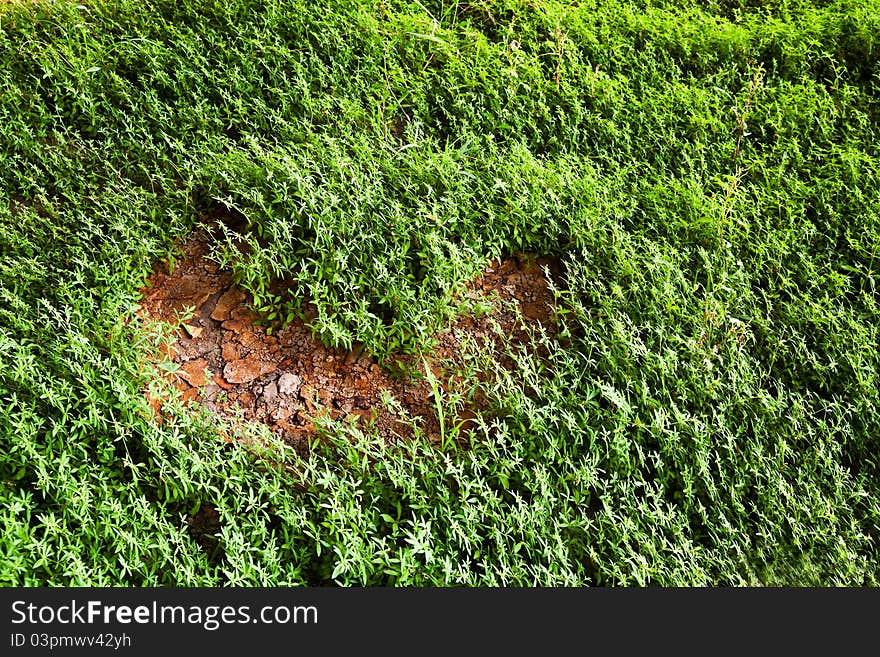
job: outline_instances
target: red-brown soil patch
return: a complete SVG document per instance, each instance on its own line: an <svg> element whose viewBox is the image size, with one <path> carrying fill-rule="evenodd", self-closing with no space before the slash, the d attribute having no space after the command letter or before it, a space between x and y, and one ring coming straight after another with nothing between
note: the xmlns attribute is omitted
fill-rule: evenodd
<svg viewBox="0 0 880 657"><path fill-rule="evenodd" d="M416 418L429 438L439 439L440 430L433 393L426 377L391 375L358 346L348 352L325 347L300 318L277 330L267 331L249 307L250 296L235 285L230 271L223 270L208 258L211 238L201 229L187 241L171 272L167 264L158 267L148 281L140 311L144 317L174 324L183 322L171 349L160 355L180 365L172 376L184 399L199 403L220 416L262 422L294 445L302 448L315 430L314 419L326 413L336 420L374 422L377 433L389 439L410 436L411 430L404 417ZM503 333L521 342L525 334L524 323L537 323L551 329L554 321L553 297L542 269L552 261L512 256L487 268L482 276L470 282L458 302L480 300L491 303L492 311L482 316L463 315L438 336L438 348L424 359L448 393L450 385L467 383L451 375L462 363L464 342L468 336L486 349L497 349L497 334L492 327L496 321ZM467 426L481 402L473 398L456 419ZM403 356L399 359L404 371L423 370L421 357ZM400 406L396 411L388 409L381 399L386 390ZM153 409L161 410L162 400L150 399ZM314 306L306 305L305 317L314 316Z"/></svg>

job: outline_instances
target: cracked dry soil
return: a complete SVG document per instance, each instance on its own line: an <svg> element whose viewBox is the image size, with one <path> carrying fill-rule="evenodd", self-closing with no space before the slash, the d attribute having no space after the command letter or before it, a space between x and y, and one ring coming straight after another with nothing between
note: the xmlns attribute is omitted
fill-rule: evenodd
<svg viewBox="0 0 880 657"><path fill-rule="evenodd" d="M183 252L170 272L167 262L157 266L147 283L139 313L148 319L181 324L171 348L158 355L180 365L178 370L168 375L187 401L200 404L221 417L261 422L301 450L316 430L315 419L326 414L334 419L369 424L387 440L412 436L411 422L420 423L424 434L434 441L441 437L433 393L425 376L396 377L379 366L359 345L347 352L326 347L314 337L306 322L315 316L315 307L307 303L303 319L297 319L280 329L268 332L248 305L252 298L235 284L231 273L209 260L210 235L200 228L183 244ZM469 282L458 302L481 300L490 304L492 311L482 316L462 314L438 336L438 347L425 359L447 394L467 383L454 373L463 367L463 343L468 336L500 357L498 339L492 327L496 321L504 334L521 343L526 338L524 323L539 323L552 332L555 322L554 300L542 268L556 269L554 261L516 255L490 265L481 276ZM458 414L465 435L482 401L475 397ZM422 370L420 357L400 356L403 371ZM399 405L389 408L381 399L386 390ZM163 400L148 397L153 408L160 416ZM183 315L194 307L195 313Z"/></svg>

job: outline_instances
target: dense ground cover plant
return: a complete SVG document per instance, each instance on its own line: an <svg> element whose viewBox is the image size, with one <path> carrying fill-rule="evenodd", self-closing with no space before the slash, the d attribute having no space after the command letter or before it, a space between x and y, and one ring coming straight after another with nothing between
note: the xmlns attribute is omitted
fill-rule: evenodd
<svg viewBox="0 0 880 657"><path fill-rule="evenodd" d="M878 250L880 246L880 5L875 1L682 2L299 2L109 1L8 4L0 8L0 394L0 582L7 584L718 584L877 583L878 574ZM515 371L487 362L491 374L481 386L491 403L467 449L418 442L392 446L348 428L327 426L325 440L304 460L265 436L267 454L218 438L218 421L177 407L158 424L141 391L158 380L143 364L162 338L135 318L140 287L154 262L173 252L173 243L220 205L242 219L215 248L271 321L294 316L306 296L319 305L314 328L329 345L363 344L380 358L421 348L449 314L449 295L493 256L520 250L559 257L565 268L559 287L563 334L533 336L545 351L514 349ZM189 534L186 519L206 505L217 510L221 529L211 550ZM272 281L295 281L294 292L278 293Z"/></svg>

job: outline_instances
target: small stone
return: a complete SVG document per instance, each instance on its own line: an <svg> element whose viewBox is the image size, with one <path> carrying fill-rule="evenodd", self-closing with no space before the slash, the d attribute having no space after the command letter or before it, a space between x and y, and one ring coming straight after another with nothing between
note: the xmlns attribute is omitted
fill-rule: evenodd
<svg viewBox="0 0 880 657"><path fill-rule="evenodd" d="M208 362L204 359L197 359L182 364L179 371L180 376L193 386L198 387L206 385L208 381L206 374Z"/></svg>
<svg viewBox="0 0 880 657"><path fill-rule="evenodd" d="M212 402L216 400L220 393L221 389L219 385L212 380L212 382L207 384L208 385L204 388L203 395L206 400Z"/></svg>
<svg viewBox="0 0 880 657"><path fill-rule="evenodd" d="M276 421L280 421L285 420L291 416L292 412L288 409L284 407L280 407L271 412L271 418Z"/></svg>
<svg viewBox="0 0 880 657"><path fill-rule="evenodd" d="M356 408L352 410L352 415L356 416L360 419L365 421L369 421L375 418L377 414L376 414L375 410L370 408L362 409Z"/></svg>
<svg viewBox="0 0 880 657"><path fill-rule="evenodd" d="M277 389L281 394L290 395L296 395L299 393L302 383L301 377L291 373L284 373L278 380Z"/></svg>
<svg viewBox="0 0 880 657"><path fill-rule="evenodd" d="M187 390L183 392L182 399L185 402L190 402L196 400L199 396L199 389L194 387Z"/></svg>
<svg viewBox="0 0 880 657"><path fill-rule="evenodd" d="M355 343L352 348L348 353L345 359L345 364L350 365L354 364L359 358L363 350L363 346L359 343Z"/></svg>
<svg viewBox="0 0 880 657"><path fill-rule="evenodd" d="M180 361L188 361L198 359L208 354L215 349L215 342L204 337L198 339L182 340L178 342L179 354Z"/></svg>
<svg viewBox="0 0 880 657"><path fill-rule="evenodd" d="M246 296L244 292L236 288L232 288L223 294L219 299L214 309L211 314L212 319L223 322L230 319L230 314L232 310L236 308L245 300Z"/></svg>
<svg viewBox="0 0 880 657"><path fill-rule="evenodd" d="M240 306L233 309L230 314L232 319L243 321L253 324L252 323L258 319L258 316L246 308L241 306Z"/></svg>
<svg viewBox="0 0 880 657"><path fill-rule="evenodd" d="M227 391L231 390L234 386L226 382L224 378L219 374L215 374L213 378L213 382L221 388L222 390Z"/></svg>
<svg viewBox="0 0 880 657"><path fill-rule="evenodd" d="M196 338L200 337L203 331L203 328L199 326L195 326L188 324L182 324L185 331L190 338Z"/></svg>
<svg viewBox="0 0 880 657"><path fill-rule="evenodd" d="M308 385L304 385L300 390L300 397L307 402L315 403L317 400L317 392L315 388Z"/></svg>
<svg viewBox="0 0 880 657"><path fill-rule="evenodd" d="M241 359L228 362L225 366L223 372L224 377L227 382L233 384L248 383L263 375L274 371L277 367L274 363L251 359Z"/></svg>
<svg viewBox="0 0 880 657"><path fill-rule="evenodd" d="M236 360L240 358L240 354L238 346L232 342L223 342L221 350L221 354L222 358L226 361L231 361Z"/></svg>
<svg viewBox="0 0 880 657"><path fill-rule="evenodd" d="M253 411L254 409L256 398L251 392L246 391L238 394L237 404L239 407L249 411Z"/></svg>
<svg viewBox="0 0 880 657"><path fill-rule="evenodd" d="M264 401L268 404L272 402L277 398L278 394L278 389L276 383L273 381L268 384L263 388L262 395Z"/></svg>
<svg viewBox="0 0 880 657"><path fill-rule="evenodd" d="M239 336L239 340L245 349L253 349L260 345L261 340L259 336L250 330L243 330Z"/></svg>
<svg viewBox="0 0 880 657"><path fill-rule="evenodd" d="M171 307L177 310L190 306L198 308L216 291L198 276L194 276L186 273L166 288L166 298L170 303Z"/></svg>
<svg viewBox="0 0 880 657"><path fill-rule="evenodd" d="M237 334L245 330L247 325L245 321L239 320L227 320L222 323L222 328L229 330Z"/></svg>

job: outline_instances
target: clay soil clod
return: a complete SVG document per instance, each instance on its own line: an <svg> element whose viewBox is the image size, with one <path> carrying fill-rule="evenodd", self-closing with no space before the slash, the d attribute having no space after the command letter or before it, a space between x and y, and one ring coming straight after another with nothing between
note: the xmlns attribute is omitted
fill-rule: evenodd
<svg viewBox="0 0 880 657"><path fill-rule="evenodd" d="M277 330L269 333L249 307L251 297L235 285L232 274L209 260L210 238L206 230L197 230L183 246L183 252L170 272L167 263L157 267L144 290L140 313L149 320L184 323L168 356L180 368L172 375L185 400L199 403L220 416L261 422L300 449L315 431L314 419L326 413L336 420L373 421L379 434L391 440L412 434L407 422L382 402L383 392L388 391L406 415L418 421L429 438L438 440L440 431L432 388L424 377L399 377L384 370L358 345L348 352L324 347L300 318ZM438 337L438 347L425 361L445 386L442 363L450 364L461 358L462 342L469 336L490 350L496 341L492 326L496 321L504 333L521 342L525 334L522 320L551 328L554 321L553 297L543 271L543 265L554 266L551 260L513 256L493 264L467 286L465 297L495 301L488 316L462 315ZM466 432L480 406L477 398L458 417ZM420 370L414 357L402 356L400 362ZM150 399L153 409L161 409L161 400Z"/></svg>

